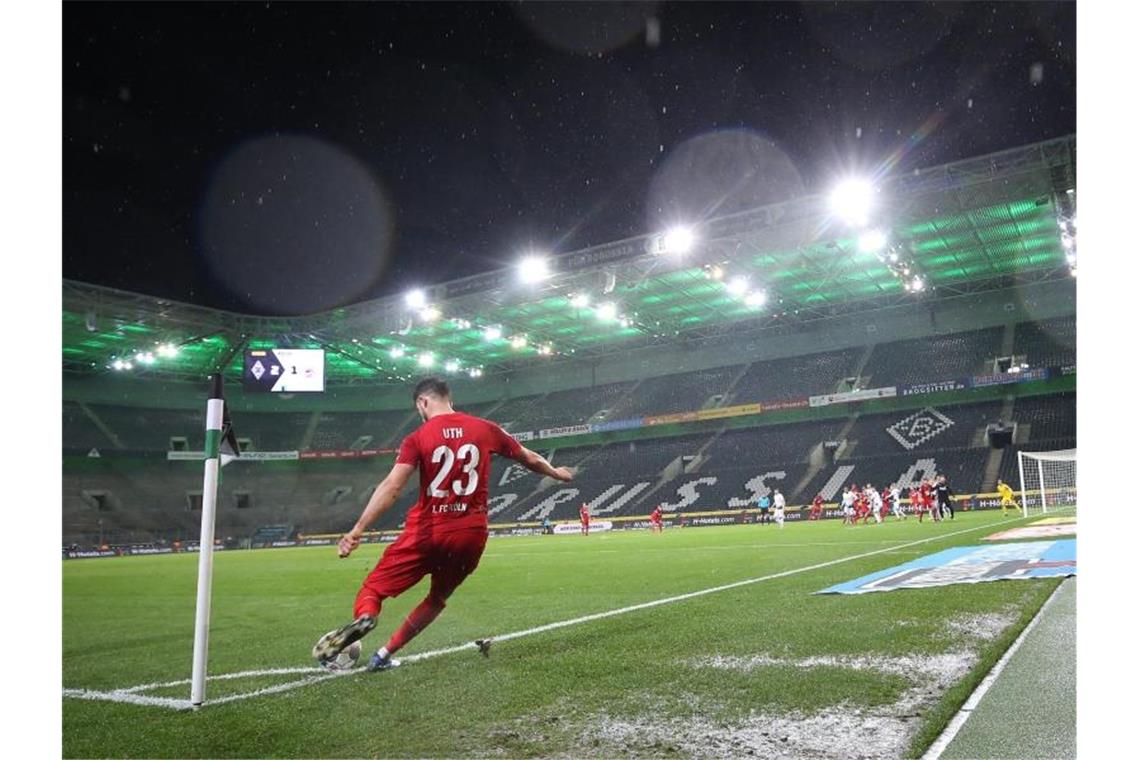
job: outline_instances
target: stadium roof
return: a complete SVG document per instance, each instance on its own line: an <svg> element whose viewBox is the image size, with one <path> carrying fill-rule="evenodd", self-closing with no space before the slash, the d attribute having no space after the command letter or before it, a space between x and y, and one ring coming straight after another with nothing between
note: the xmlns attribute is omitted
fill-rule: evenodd
<svg viewBox="0 0 1140 760"><path fill-rule="evenodd" d="M400 382L423 371L419 357L431 354L434 372L481 370L488 376L521 366L595 357L650 345L756 331L911 302L959 296L1030 282L1069 278L1075 243L1062 237L1065 223L1075 237L1076 191L1076 139L1072 136L913 173L886 175L876 180L875 209L867 227L854 228L833 217L827 196L815 195L719 218L692 221L693 244L686 253L669 252L664 230L550 258L548 277L524 284L515 270L501 270L424 289L426 307L410 307L403 296L393 296L303 317L261 317L231 313L70 281L63 282L63 369L72 377L113 372L115 359L132 363L130 374L196 382L220 367L240 376L243 349L267 347L326 348L328 384ZM879 240L864 236L873 229L884 234ZM612 315L598 307L612 303Z"/></svg>

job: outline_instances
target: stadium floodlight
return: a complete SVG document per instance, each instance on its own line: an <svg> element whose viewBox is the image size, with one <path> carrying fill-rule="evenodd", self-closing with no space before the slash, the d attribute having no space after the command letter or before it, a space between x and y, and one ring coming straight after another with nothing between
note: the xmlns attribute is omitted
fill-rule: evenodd
<svg viewBox="0 0 1140 760"><path fill-rule="evenodd" d="M876 253L883 249L887 241L886 235L882 230L874 229L865 232L858 238L858 248L861 253Z"/></svg>
<svg viewBox="0 0 1140 760"><path fill-rule="evenodd" d="M911 284L912 288L915 292L919 292L923 291L925 286L923 281L921 277L916 276L913 280Z"/></svg>
<svg viewBox="0 0 1140 760"><path fill-rule="evenodd" d="M1061 239L1063 247L1067 249L1071 249L1074 244L1073 238L1066 233L1061 235Z"/></svg>
<svg viewBox="0 0 1140 760"><path fill-rule="evenodd" d="M135 354L135 360L142 365L150 365L155 362L155 358L153 354L149 352L140 352Z"/></svg>
<svg viewBox="0 0 1140 760"><path fill-rule="evenodd" d="M484 329L483 336L485 340L490 342L498 340L502 338L502 329L498 326L490 326Z"/></svg>
<svg viewBox="0 0 1140 760"><path fill-rule="evenodd" d="M450 359L445 364L445 370L448 372L455 372L459 370L459 361L454 359Z"/></svg>
<svg viewBox="0 0 1140 760"><path fill-rule="evenodd" d="M516 335L511 338L510 343L513 349L521 349L526 347L527 343L527 339L525 335Z"/></svg>
<svg viewBox="0 0 1140 760"><path fill-rule="evenodd" d="M127 368L127 366L125 362L119 359L115 359L112 364L111 367L117 371L121 371Z"/></svg>
<svg viewBox="0 0 1140 760"><path fill-rule="evenodd" d="M427 297L423 290L419 289L414 289L405 294L405 302L408 307L415 310L423 309L427 304Z"/></svg>
<svg viewBox="0 0 1140 760"><path fill-rule="evenodd" d="M726 284L726 288L729 293L736 296L742 295L747 291L748 283L744 277L738 276L732 279Z"/></svg>
<svg viewBox="0 0 1140 760"><path fill-rule="evenodd" d="M401 358L405 356L405 347L398 345L390 349L390 354L391 358L396 359Z"/></svg>
<svg viewBox="0 0 1140 760"><path fill-rule="evenodd" d="M620 324L622 328L628 328L631 323L628 318L623 316L620 320L619 324Z"/></svg>
<svg viewBox="0 0 1140 760"><path fill-rule="evenodd" d="M425 352L418 355L418 365L426 368L434 365L434 355L430 352Z"/></svg>
<svg viewBox="0 0 1140 760"><path fill-rule="evenodd" d="M718 265L712 265L708 270L708 275L713 279L718 281L723 279L724 275L724 271L722 267Z"/></svg>
<svg viewBox="0 0 1140 760"><path fill-rule="evenodd" d="M481 377L483 373L482 368L474 367L470 369L469 368L468 373L471 378L477 378Z"/></svg>
<svg viewBox="0 0 1140 760"><path fill-rule="evenodd" d="M615 304L611 302L607 302L599 305L596 310L596 314L598 318L604 321L609 321L615 319L617 315L617 308Z"/></svg>
<svg viewBox="0 0 1140 760"><path fill-rule="evenodd" d="M695 236L693 232L689 227L683 226L677 226L668 230L662 237L662 247L665 253L674 254L685 254L691 250L695 241Z"/></svg>
<svg viewBox="0 0 1140 760"><path fill-rule="evenodd" d="M536 254L532 254L521 259L518 264L518 276L523 283L532 284L540 281L550 276L549 263L547 258Z"/></svg>
<svg viewBox="0 0 1140 760"><path fill-rule="evenodd" d="M548 344L542 344L538 349L538 353L541 355L550 355L552 352L552 347Z"/></svg>
<svg viewBox="0 0 1140 760"><path fill-rule="evenodd" d="M589 306L590 300L589 295L585 293L579 293L572 296L570 300L571 305L576 308L585 308Z"/></svg>
<svg viewBox="0 0 1140 760"><path fill-rule="evenodd" d="M453 323L457 329L468 329L472 327L472 323L468 320L459 318L453 320Z"/></svg>
<svg viewBox="0 0 1140 760"><path fill-rule="evenodd" d="M832 192L830 196L831 212L850 225L859 226L864 226L868 223L873 204L874 188L871 183L866 180L854 178L849 178L839 183Z"/></svg>
<svg viewBox="0 0 1140 760"><path fill-rule="evenodd" d="M178 347L169 343L159 345L158 352L159 356L166 358L175 358L178 354Z"/></svg>
<svg viewBox="0 0 1140 760"><path fill-rule="evenodd" d="M757 291L749 294L745 297L745 304L752 308L760 308L766 303L767 297L766 293L762 291Z"/></svg>
<svg viewBox="0 0 1140 760"><path fill-rule="evenodd" d="M897 263L899 258L897 252L892 251L889 255L889 258L892 263Z"/></svg>
<svg viewBox="0 0 1140 760"><path fill-rule="evenodd" d="M428 306L423 309L419 313L422 320L429 323L438 320L442 314L438 308L434 306Z"/></svg>

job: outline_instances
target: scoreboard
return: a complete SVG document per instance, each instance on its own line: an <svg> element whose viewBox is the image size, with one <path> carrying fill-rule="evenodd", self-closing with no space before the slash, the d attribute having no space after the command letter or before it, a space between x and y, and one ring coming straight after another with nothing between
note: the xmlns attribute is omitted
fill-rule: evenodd
<svg viewBox="0 0 1140 760"><path fill-rule="evenodd" d="M243 372L243 385L247 391L264 392L324 392L324 369L325 353L323 349L293 349L273 348L269 349L246 349Z"/></svg>

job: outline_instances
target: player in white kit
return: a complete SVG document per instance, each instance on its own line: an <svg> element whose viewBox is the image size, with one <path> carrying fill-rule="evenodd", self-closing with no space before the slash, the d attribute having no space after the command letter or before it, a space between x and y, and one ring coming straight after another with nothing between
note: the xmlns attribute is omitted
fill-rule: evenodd
<svg viewBox="0 0 1140 760"><path fill-rule="evenodd" d="M881 512L883 504L882 497L874 487L868 484L865 490L865 493L871 508L872 513L877 524L881 524L882 520Z"/></svg>
<svg viewBox="0 0 1140 760"><path fill-rule="evenodd" d="M842 509L844 517L844 524L854 524L854 505L856 497L854 491L849 488L845 488L841 499Z"/></svg>
<svg viewBox="0 0 1140 760"><path fill-rule="evenodd" d="M773 502L774 510L774 517L779 528L783 528L785 517L785 508L786 504L784 495L777 488L774 492Z"/></svg>
<svg viewBox="0 0 1140 760"><path fill-rule="evenodd" d="M890 486L889 493L889 497L892 514L898 519L906 519L906 515L902 507L901 492L896 482Z"/></svg>

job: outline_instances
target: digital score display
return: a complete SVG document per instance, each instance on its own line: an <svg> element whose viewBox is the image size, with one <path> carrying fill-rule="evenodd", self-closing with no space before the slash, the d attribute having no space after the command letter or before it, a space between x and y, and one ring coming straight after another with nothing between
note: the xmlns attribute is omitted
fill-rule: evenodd
<svg viewBox="0 0 1140 760"><path fill-rule="evenodd" d="M324 392L325 354L324 349L290 349L275 348L271 349L246 349L243 373L243 383L246 390L257 392Z"/></svg>

